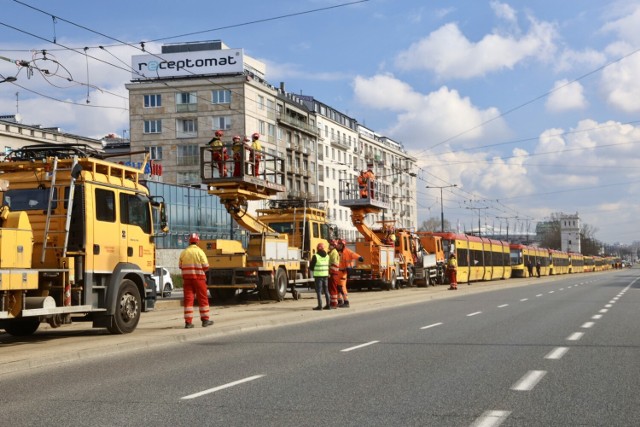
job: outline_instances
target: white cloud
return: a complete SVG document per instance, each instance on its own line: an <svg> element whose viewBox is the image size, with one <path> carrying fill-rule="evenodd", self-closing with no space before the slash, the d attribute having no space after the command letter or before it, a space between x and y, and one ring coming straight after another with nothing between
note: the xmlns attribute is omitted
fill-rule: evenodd
<svg viewBox="0 0 640 427"><path fill-rule="evenodd" d="M630 4L626 3L619 3L621 7L614 9L618 16L604 25L603 24L602 31L615 33L619 38L636 46L640 44L640 33L637 28L640 28L640 5L636 4Z"/></svg>
<svg viewBox="0 0 640 427"><path fill-rule="evenodd" d="M548 97L545 105L548 110L552 112L560 112L585 108L588 104L584 96L584 88L578 81L570 83L568 80L564 79L555 82L553 91Z"/></svg>
<svg viewBox="0 0 640 427"><path fill-rule="evenodd" d="M403 70L428 70L434 72L440 78L456 78L467 79L506 69L512 69L519 63L530 58L536 58L544 60L555 50L554 40L556 36L556 31L554 26L548 23L531 21L531 27L527 33L522 36L512 35L502 35L495 33L486 35L478 42L472 42L462 33L457 25L453 23L446 24L433 32L423 39L415 43L396 57L396 66Z"/></svg>
<svg viewBox="0 0 640 427"><path fill-rule="evenodd" d="M499 2L494 0L495 1L491 1L490 5L497 17L501 18L509 22L516 22L517 18L516 12L509 4Z"/></svg>
<svg viewBox="0 0 640 427"><path fill-rule="evenodd" d="M637 53L609 66L602 71L601 78L601 86L605 94L607 102L613 107L628 113L636 113L640 111L640 78L640 54ZM613 47L608 51L618 51L622 45L618 44L615 49ZM626 50L627 53L632 50Z"/></svg>
<svg viewBox="0 0 640 427"><path fill-rule="evenodd" d="M578 51L570 49L564 49L557 57L554 62L554 69L558 72L563 72L573 70L594 69L606 63L607 57L604 53L593 49L585 49L581 51Z"/></svg>
<svg viewBox="0 0 640 427"><path fill-rule="evenodd" d="M388 74L367 78L358 76L354 81L354 95L359 103L382 110L388 110L397 113L395 124L384 131L390 135L394 135L394 138L404 142L407 147L424 149L450 139L458 148L466 142L476 141L507 134L506 127L502 119L495 119L500 113L496 108L480 109L473 105L470 99L462 96L456 91L444 86L426 95L417 92L407 84ZM491 121L485 125L481 124Z"/></svg>

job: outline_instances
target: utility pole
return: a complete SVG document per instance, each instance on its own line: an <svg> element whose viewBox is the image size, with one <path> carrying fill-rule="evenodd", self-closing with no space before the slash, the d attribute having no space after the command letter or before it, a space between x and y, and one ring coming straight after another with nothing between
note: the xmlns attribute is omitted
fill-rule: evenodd
<svg viewBox="0 0 640 427"><path fill-rule="evenodd" d="M441 196L440 200L441 204L441 232L444 232L444 222L443 201L443 189L446 188L450 188L457 187L457 184L450 184L452 185L442 186L426 186L425 188L429 189L430 188L439 188L440 190Z"/></svg>
<svg viewBox="0 0 640 427"><path fill-rule="evenodd" d="M484 209L489 209L489 207L482 207L478 208L474 207L466 207L466 209L474 210L478 210L478 216L479 214L478 223L478 237L481 237L481 216L480 211Z"/></svg>
<svg viewBox="0 0 640 427"><path fill-rule="evenodd" d="M516 221L519 217L518 216L512 217L504 217L498 216L495 218L507 220L506 221L506 240L509 241L509 220L512 219L516 219Z"/></svg>

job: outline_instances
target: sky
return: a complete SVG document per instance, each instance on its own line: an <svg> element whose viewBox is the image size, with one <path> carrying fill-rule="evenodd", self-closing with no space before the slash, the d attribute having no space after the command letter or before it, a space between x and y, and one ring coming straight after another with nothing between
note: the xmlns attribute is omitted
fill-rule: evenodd
<svg viewBox="0 0 640 427"><path fill-rule="evenodd" d="M398 142L416 159L418 222L439 217L442 208L446 219L464 231L480 225L514 233L535 231L535 224L558 213L577 214L599 241L607 244L640 242L640 155L640 0L537 0L533 2L486 0L433 1L415 0L283 0L230 2L183 0L178 3L152 0L93 2L84 1L4 0L0 20L0 79L15 75L18 81L0 83L0 114L20 114L24 123L60 128L66 132L97 138L113 133L124 136L129 127L128 99L125 84L131 80L131 56L145 52L159 53L161 44L219 40L267 64L266 79L275 86L284 81L287 91L309 95L349 115L363 125Z"/></svg>

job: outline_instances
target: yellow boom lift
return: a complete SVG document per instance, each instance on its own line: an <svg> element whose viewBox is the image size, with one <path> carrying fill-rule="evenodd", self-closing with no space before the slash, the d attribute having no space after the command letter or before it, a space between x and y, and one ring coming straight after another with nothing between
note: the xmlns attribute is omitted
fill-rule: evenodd
<svg viewBox="0 0 640 427"><path fill-rule="evenodd" d="M284 160L273 154L262 152L259 173L255 176L255 166L249 162L250 156L244 154L239 161L240 171L221 177L219 161L213 160L211 149L202 146L200 153L202 182L207 185L209 194L217 196L235 222L249 232L248 248L244 249L240 241L219 239L199 242L207 255L210 267L207 275L208 287L212 298L225 300L234 296L237 290L257 291L261 299L283 300L289 287L294 299L300 298L295 286L312 284L313 278L308 268L310 259L315 253L317 244L322 242L327 246L330 233L325 210L320 206L311 207L309 202L302 200L271 200L273 196L286 190L284 182ZM252 201L264 201L269 207L256 210L255 214L249 212L248 204ZM226 169L231 171L234 165L232 160Z"/></svg>

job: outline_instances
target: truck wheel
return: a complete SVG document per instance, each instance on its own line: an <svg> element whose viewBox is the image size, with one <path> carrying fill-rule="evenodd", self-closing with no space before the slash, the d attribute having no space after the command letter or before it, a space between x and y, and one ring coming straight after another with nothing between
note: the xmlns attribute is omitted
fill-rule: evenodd
<svg viewBox="0 0 640 427"><path fill-rule="evenodd" d="M428 287L430 283L429 271L425 271L425 278L422 280L420 280L416 281L417 287Z"/></svg>
<svg viewBox="0 0 640 427"><path fill-rule="evenodd" d="M270 299L277 301L282 301L285 296L287 291L288 281L287 274L283 268L278 268L275 278L275 289L269 289Z"/></svg>
<svg viewBox="0 0 640 427"><path fill-rule="evenodd" d="M391 273L391 278L386 284L386 290L397 289L397 280L395 271Z"/></svg>
<svg viewBox="0 0 640 427"><path fill-rule="evenodd" d="M13 336L28 336L33 334L38 329L40 322L39 317L27 317L25 318L16 319L4 322L3 327L7 333Z"/></svg>
<svg viewBox="0 0 640 427"><path fill-rule="evenodd" d="M111 324L107 329L113 334L123 334L133 332L137 326L141 315L141 298L137 286L131 280L125 279L121 283L116 302L115 312Z"/></svg>
<svg viewBox="0 0 640 427"><path fill-rule="evenodd" d="M409 276L406 285L408 287L413 287L415 278L414 269L415 268L411 267L409 269Z"/></svg>

